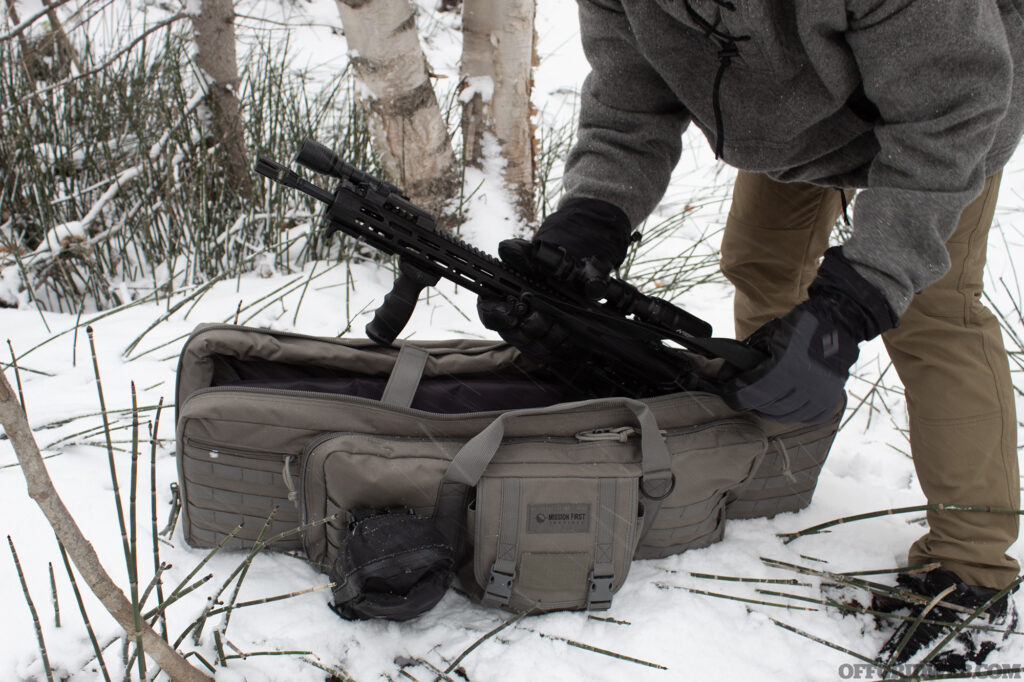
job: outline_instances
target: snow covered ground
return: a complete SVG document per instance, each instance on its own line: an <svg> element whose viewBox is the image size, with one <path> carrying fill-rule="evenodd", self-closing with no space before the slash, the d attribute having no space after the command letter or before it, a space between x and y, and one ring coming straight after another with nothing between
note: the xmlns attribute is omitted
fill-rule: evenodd
<svg viewBox="0 0 1024 682"><path fill-rule="evenodd" d="M867 617L758 605L693 593L687 588L814 608L813 604L759 594L758 587L817 598L818 579L804 576L797 587L708 580L692 574L792 579L793 574L764 566L761 556L837 571L889 568L905 563L905 549L923 530L906 515L864 521L785 544L776 536L837 517L923 503L907 452L906 417L892 371L884 379L887 410L861 409L841 431L822 474L813 503L804 511L768 519L729 522L722 543L666 559L636 562L610 610L594 620L581 613L559 613L520 620L467 655L452 678L479 681L576 680L833 680L850 678L859 660L777 626L774 619L867 656L875 652L885 638ZM85 324L93 326L107 404L112 412L122 495L130 476L130 387L134 381L140 407L172 402L177 352L185 335L199 322L233 320L241 303L245 324L326 336L338 335L351 322L357 336L392 283L391 271L366 264L330 269L321 262L316 277L300 299L311 265L303 273L255 275L217 284L193 306L186 305L147 332L175 301L129 307L109 315L68 316L32 310L0 310L0 339L9 339L18 357L28 414L58 490L111 573L125 588L127 583L102 432L80 435L101 425ZM343 622L326 607L330 593L316 592L292 599L241 609L232 618L226 638L244 652L307 651L322 665L345 670L353 680L433 679L481 636L509 617L450 592L434 610L407 624ZM0 529L14 541L41 621L51 662L61 675L74 680L101 680L51 530L27 492L8 441L0 440ZM541 118L552 123L573 115L573 94L586 72L575 29L575 4L569 0L540 0L538 19L540 65L536 75L536 99ZM691 134L681 165L660 212L663 217L699 196L702 202L677 235L684 242L722 226L731 173L716 166L704 140ZM45 679L32 623L12 560L5 549L0 560L0 680ZM1013 309L999 281L1019 293L1013 264L1024 252L1024 156L1018 154L1006 173L990 250L988 289L1006 310ZM472 295L444 283L417 311L406 335L419 339L494 336L477 323ZM257 599L322 585L328 581L299 559L264 553L253 562L239 600ZM511 211L495 184L496 168L486 168L470 183L480 182L463 235L489 252L512 231ZM326 673L294 654L236 659L217 671L217 680L323 680ZM168 626L173 637L188 625L243 557L222 552L204 570L215 578L171 608ZM718 335L731 335L731 294L725 285L703 285L678 302L713 323ZM171 409L161 418L156 465L157 514L162 527L169 511L169 485L176 479ZM174 586L206 555L185 545L179 529L160 553L172 565L163 582ZM314 46L310 56L328 65L344 63L345 41L322 28L295 29ZM863 350L856 378L848 384L854 405L886 363L884 351L876 341ZM441 73L455 73L459 45L443 26L425 43L433 68ZM283 6L320 24L337 24L332 1ZM106 643L118 629L91 594L85 603L99 640ZM993 662L1024 666L1024 640L1015 637ZM143 529L150 523L147 449L138 511ZM261 310L256 301L291 282L300 285L280 302ZM144 584L153 575L149 534L142 531L140 550ZM214 643L208 633L197 647L188 638L181 648L214 660ZM54 564L62 627L54 625L48 564ZM113 675L120 675L120 649L114 645L105 654ZM251 12L283 12L281 4L252 2ZM1010 553L1024 562L1024 551L1016 545Z"/></svg>

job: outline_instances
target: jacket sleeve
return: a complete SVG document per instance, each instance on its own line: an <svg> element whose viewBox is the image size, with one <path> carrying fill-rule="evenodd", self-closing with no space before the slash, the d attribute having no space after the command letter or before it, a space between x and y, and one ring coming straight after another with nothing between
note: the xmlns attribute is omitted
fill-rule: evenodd
<svg viewBox="0 0 1024 682"><path fill-rule="evenodd" d="M844 254L864 277L881 289L898 316L903 314L915 292L938 280L951 266L945 243L955 228L962 210L981 192L986 176L998 170L984 166L998 127L1008 108L1012 87L1012 58L996 0L849 0L848 4L849 28L846 38L861 73L865 91L881 114L875 133L880 150L869 168L867 187L856 197L852 235L843 247Z"/></svg>
<svg viewBox="0 0 1024 682"><path fill-rule="evenodd" d="M586 197L604 200L623 209L634 227L650 214L662 197L681 152L681 136L690 120L689 114L672 91L640 52L626 16L618 0L579 0L580 27L584 51L592 70L584 82L576 143L568 155L564 180L565 198Z"/></svg>

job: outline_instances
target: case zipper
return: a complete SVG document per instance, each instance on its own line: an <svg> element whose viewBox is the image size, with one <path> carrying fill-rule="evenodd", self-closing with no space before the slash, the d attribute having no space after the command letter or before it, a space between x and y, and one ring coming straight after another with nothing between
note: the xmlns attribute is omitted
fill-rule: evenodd
<svg viewBox="0 0 1024 682"><path fill-rule="evenodd" d="M582 431L575 434L575 439L582 442L607 441L627 442L629 438L639 435L638 428L631 426L621 426ZM660 432L663 437L676 437L702 431L708 429L731 425L748 425L757 430L757 426L746 420L728 417L686 427L671 429L664 429ZM766 436L766 440L773 440Z"/></svg>
<svg viewBox="0 0 1024 682"><path fill-rule="evenodd" d="M210 393L237 392L255 394L264 394L276 396L290 396L317 399L325 399L341 402L353 402L381 407L382 403L376 399L365 398L338 393L332 393L302 390L259 387L233 386L216 386L199 389L191 393L182 406L182 409L192 401ZM430 414L432 419L443 421L459 421L464 420L467 414L482 417L496 416L509 410L495 410L483 412L463 413L452 413L432 412L406 407L389 405L386 410L409 415L414 415Z"/></svg>
<svg viewBox="0 0 1024 682"><path fill-rule="evenodd" d="M291 479L291 464L297 459L296 455L289 454L271 453L259 450L234 446L224 447L217 443L194 438L186 437L185 444L199 450L207 451L209 459L218 459L221 453L232 455L263 459L281 458L283 462L282 476L285 487L288 491L287 499L298 507L299 496Z"/></svg>
<svg viewBox="0 0 1024 682"><path fill-rule="evenodd" d="M293 456L286 454L269 452L265 450L229 445L217 442L203 440L192 437L185 437L185 445L202 451L206 451L211 459L217 459L221 453L231 455L233 454L248 457L255 457L265 459L269 459Z"/></svg>

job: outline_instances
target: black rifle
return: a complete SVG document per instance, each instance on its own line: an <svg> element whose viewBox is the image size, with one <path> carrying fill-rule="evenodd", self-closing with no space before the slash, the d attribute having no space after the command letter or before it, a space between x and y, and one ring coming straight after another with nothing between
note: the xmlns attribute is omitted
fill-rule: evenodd
<svg viewBox="0 0 1024 682"><path fill-rule="evenodd" d="M307 139L294 159L299 165L339 180L333 193L307 181L286 166L262 157L257 160L256 171L280 184L294 188L327 204L325 241L338 230L398 258L398 278L365 330L370 339L389 346L408 322L422 289L437 284L442 276L486 298L513 301L558 322L577 342L552 371L567 381L586 384L591 392L646 396L705 387L688 354L667 345L666 341L708 358L721 358L739 370L751 367L762 357L758 351L731 339L711 338L711 325L664 300L646 295L620 279L595 273L587 262L576 263L557 248L540 249L534 254L549 277L543 281L516 271L504 262L438 230L434 217L408 200L399 189L344 162L340 156L317 142Z"/></svg>

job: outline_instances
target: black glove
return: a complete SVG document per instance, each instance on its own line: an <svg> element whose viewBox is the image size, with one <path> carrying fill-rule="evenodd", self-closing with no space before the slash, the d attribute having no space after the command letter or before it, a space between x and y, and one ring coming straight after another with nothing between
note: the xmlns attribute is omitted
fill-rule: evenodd
<svg viewBox="0 0 1024 682"><path fill-rule="evenodd" d="M561 208L546 217L532 241L517 239L504 240L498 245L501 259L521 272L542 279L567 279L571 265L581 265L577 272L589 272L592 278L604 278L622 263L632 238L629 220L622 210L604 201L586 198L577 198L566 201ZM500 300L480 298L478 302L478 314L485 327L499 333L502 338L538 362L546 365L560 356L576 353L569 332L519 299ZM574 281L578 285L584 287L584 281Z"/></svg>
<svg viewBox="0 0 1024 682"><path fill-rule="evenodd" d="M523 300L511 297L506 300L481 298L477 302L478 315L485 328L498 332L502 339L522 351L525 355L541 365L547 365L561 357L570 356L575 353L570 332L548 316L534 310Z"/></svg>
<svg viewBox="0 0 1024 682"><path fill-rule="evenodd" d="M546 217L534 237L533 242L542 242L563 248L568 256L575 259L595 257L607 266L608 271L621 266L632 238L629 219L620 208L601 200L586 198L575 198L567 201L557 210Z"/></svg>
<svg viewBox="0 0 1024 682"><path fill-rule="evenodd" d="M882 293L860 275L844 257L839 246L827 251L816 278L809 288L809 298L782 317L765 324L746 340L747 344L763 352L767 357L759 365L728 381L722 393L723 398L735 409L753 410L770 419L788 423L820 423L828 420L842 401L849 370L859 355L859 342L873 338L896 325L897 319Z"/></svg>

